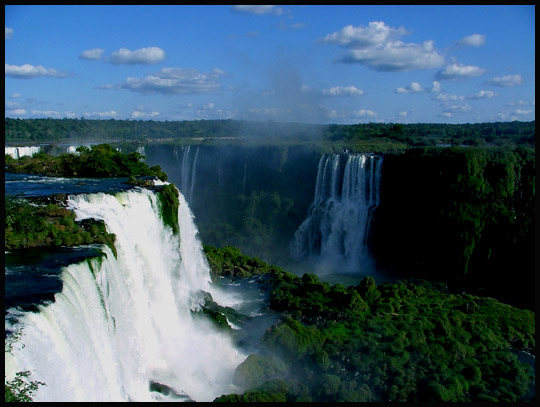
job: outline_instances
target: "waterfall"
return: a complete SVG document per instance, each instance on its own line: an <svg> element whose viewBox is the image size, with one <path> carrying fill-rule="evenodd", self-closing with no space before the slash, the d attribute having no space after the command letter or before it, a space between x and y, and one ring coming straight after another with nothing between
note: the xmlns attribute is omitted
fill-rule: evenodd
<svg viewBox="0 0 540 407"><path fill-rule="evenodd" d="M298 260L309 258L314 259L326 268L337 268L341 271L358 271L370 260L366 245L372 213L379 203L380 176L382 167L382 157L369 155L355 154L346 155L345 167L341 168L342 156L335 154L321 157L319 162L314 199L307 216L296 232L291 247L291 254Z"/></svg>
<svg viewBox="0 0 540 407"><path fill-rule="evenodd" d="M181 178L179 188L182 193L190 204L193 198L193 193L196 181L196 168L199 151L198 146L193 154L192 150L192 146L181 146L179 152L177 147L174 148L174 155L177 162L180 166L181 172Z"/></svg>
<svg viewBox="0 0 540 407"><path fill-rule="evenodd" d="M21 317L22 337L6 355L6 375L8 379L19 371L33 371L30 379L46 383L35 394L35 401L131 401L182 400L211 401L217 396L240 390L231 385L234 369L246 358L233 345L229 336L216 331L208 320L193 317L191 311L200 307L199 289L210 292L216 301L227 301L226 296L210 285L209 270L188 205L181 194L179 211L180 237L174 235L170 227L164 225L159 212L159 202L154 192L144 189L136 189L111 195L102 193L70 196L67 205L76 213L77 219L93 218L104 220L108 231L116 235L116 259L108 247L103 248L104 256L65 267L62 273L63 288L52 303L39 307L39 313L26 313ZM167 391L156 392L156 388Z"/></svg>
<svg viewBox="0 0 540 407"><path fill-rule="evenodd" d="M8 155L12 156L13 158L18 159L24 156L32 156L37 153L41 150L41 148L37 146L32 146L30 147L5 147L5 154Z"/></svg>

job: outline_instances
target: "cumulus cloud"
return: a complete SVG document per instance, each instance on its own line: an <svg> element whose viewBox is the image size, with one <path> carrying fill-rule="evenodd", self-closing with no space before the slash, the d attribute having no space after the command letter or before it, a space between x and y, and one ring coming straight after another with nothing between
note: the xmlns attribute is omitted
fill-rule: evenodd
<svg viewBox="0 0 540 407"><path fill-rule="evenodd" d="M470 106L466 104L457 104L453 105L448 105L442 113L448 116L453 115L457 113L462 113L467 112L471 110Z"/></svg>
<svg viewBox="0 0 540 407"><path fill-rule="evenodd" d="M395 91L398 93L417 93L426 92L418 82L412 82L409 86L405 87L400 87Z"/></svg>
<svg viewBox="0 0 540 407"><path fill-rule="evenodd" d="M495 77L489 80L488 83L489 84L494 86L505 87L520 85L523 83L523 78L518 74L514 74L516 75L510 75L499 77Z"/></svg>
<svg viewBox="0 0 540 407"><path fill-rule="evenodd" d="M523 117L521 116L526 116L533 113L533 110L516 109L510 112L501 112L497 114L500 120L505 121L510 121L519 120Z"/></svg>
<svg viewBox="0 0 540 407"><path fill-rule="evenodd" d="M162 68L159 72L140 78L129 77L123 84L117 85L106 85L101 88L119 88L141 93L176 94L196 94L212 92L218 90L221 86L219 79L225 74L222 70L215 68L211 71L207 73L201 73L195 69L173 68Z"/></svg>
<svg viewBox="0 0 540 407"><path fill-rule="evenodd" d="M406 71L439 67L444 63L444 57L436 51L432 41L425 41L420 44L403 42L398 39L407 33L404 28L393 28L388 26L383 22L374 21L365 26L357 26L347 25L339 31L325 36L318 42L337 45L348 50L348 54L338 61L345 63L359 63L377 71Z"/></svg>
<svg viewBox="0 0 540 407"><path fill-rule="evenodd" d="M459 101L464 100L464 96L460 95L451 95L443 93L439 93L439 94L435 96L435 100L444 101L442 102L455 101Z"/></svg>
<svg viewBox="0 0 540 407"><path fill-rule="evenodd" d="M57 111L51 110L44 111L40 110L33 110L31 111L32 115L37 116L47 117L54 118L59 118L61 117L61 113Z"/></svg>
<svg viewBox="0 0 540 407"><path fill-rule="evenodd" d="M96 118L112 118L117 116L117 113L113 110L109 111L101 112L90 112L92 113L87 112L83 113L84 118L85 117Z"/></svg>
<svg viewBox="0 0 540 407"><path fill-rule="evenodd" d="M5 64L5 76L14 78L19 79L26 79L38 77L52 77L63 78L69 76L68 74L57 70L52 68L46 68L40 65L34 66L29 64L19 65L21 66Z"/></svg>
<svg viewBox="0 0 540 407"><path fill-rule="evenodd" d="M432 86L430 90L430 91L434 93L437 93L441 92L442 89L441 88L440 82L436 81L434 81L432 82Z"/></svg>
<svg viewBox="0 0 540 407"><path fill-rule="evenodd" d="M126 48L122 48L119 50L112 53L109 59L110 63L118 65L123 64L131 65L136 64L154 64L163 61L165 58L165 52L161 48L157 47L148 47L132 51Z"/></svg>
<svg viewBox="0 0 540 407"><path fill-rule="evenodd" d="M476 33L469 36L467 36L463 38L456 42L457 45L470 46L475 47L482 46L485 42L485 35L477 34Z"/></svg>
<svg viewBox="0 0 540 407"><path fill-rule="evenodd" d="M468 99L483 99L492 98L496 96L496 93L493 92L488 90L481 90L475 94L468 97Z"/></svg>
<svg viewBox="0 0 540 407"><path fill-rule="evenodd" d="M5 39L11 39L13 35L14 32L12 28L5 27Z"/></svg>
<svg viewBox="0 0 540 407"><path fill-rule="evenodd" d="M363 90L359 89L354 86L347 86L345 87L337 86L329 89L325 89L323 90L323 94L331 96L358 96L363 95Z"/></svg>
<svg viewBox="0 0 540 407"><path fill-rule="evenodd" d="M409 85L405 87L400 87L396 89L396 93L402 93L406 94L415 93L424 93L422 92L431 93L441 93L441 84L437 81L433 81L431 87L425 87L427 88L422 87L420 83L416 82L413 82Z"/></svg>
<svg viewBox="0 0 540 407"><path fill-rule="evenodd" d="M104 52L105 51L99 48L94 48L96 49L85 50L79 57L80 59L93 60L99 60Z"/></svg>
<svg viewBox="0 0 540 407"><path fill-rule="evenodd" d="M274 5L232 5L231 10L235 12L259 15L268 14L279 15L283 14L283 9Z"/></svg>
<svg viewBox="0 0 540 407"><path fill-rule="evenodd" d="M8 116L22 116L27 114L27 112L25 109L21 108L16 108L18 109L13 109L5 110L5 115Z"/></svg>
<svg viewBox="0 0 540 407"><path fill-rule="evenodd" d="M137 107L131 114L131 118L134 119L147 119L156 117L160 115L160 113L158 112L151 112L143 111L145 110L141 107Z"/></svg>
<svg viewBox="0 0 540 407"><path fill-rule="evenodd" d="M359 109L361 110L356 110L352 112L352 114L354 117L361 118L373 118L377 116L376 113L371 110L367 109Z"/></svg>
<svg viewBox="0 0 540 407"><path fill-rule="evenodd" d="M439 71L436 75L437 79L441 80L445 80L460 79L479 76L483 75L486 71L485 69L470 65L456 64L452 64Z"/></svg>
<svg viewBox="0 0 540 407"><path fill-rule="evenodd" d="M334 44L353 49L362 48L386 44L390 41L401 37L406 34L405 29L401 27L397 29L388 26L383 22L374 21L369 23L368 26L361 26L355 27L351 25L344 26L340 31L325 36L320 42Z"/></svg>

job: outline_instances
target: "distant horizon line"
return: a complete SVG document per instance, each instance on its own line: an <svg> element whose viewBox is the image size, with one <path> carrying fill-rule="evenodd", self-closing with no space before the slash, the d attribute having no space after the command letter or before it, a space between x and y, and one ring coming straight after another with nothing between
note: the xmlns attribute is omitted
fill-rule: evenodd
<svg viewBox="0 0 540 407"><path fill-rule="evenodd" d="M316 123L289 121L281 121L272 119L260 120L236 119L229 118L223 119L192 119L170 120L138 119L90 118L78 117L51 118L53 117L39 118L23 118L5 117L5 120L19 120L23 121L38 120L49 120L60 121L64 120L87 121L91 122L96 121L143 122L155 122L164 123L187 122L224 122L222 121L276 124L294 124L316 126L345 126L368 125L374 125L397 124L406 126L409 125L430 124L439 125L471 125L486 124L509 123L531 123L536 120L522 120L500 121L463 122L459 123L437 122L414 122L410 123L396 122L361 122L348 124L336 123Z"/></svg>

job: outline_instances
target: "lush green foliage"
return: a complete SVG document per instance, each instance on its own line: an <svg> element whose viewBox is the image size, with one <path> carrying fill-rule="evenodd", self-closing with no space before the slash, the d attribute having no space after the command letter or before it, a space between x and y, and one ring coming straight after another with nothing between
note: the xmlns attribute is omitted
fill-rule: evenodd
<svg viewBox="0 0 540 407"><path fill-rule="evenodd" d="M458 146L462 145L471 146L497 146L513 148L517 146L535 146L535 121L531 122L510 122L467 124L444 124L424 123L414 124L376 123L349 125L329 125L325 127L323 139L327 140L347 142L356 151L371 151L369 150L357 150L362 148L362 144L371 141L394 143L400 143L408 147L447 145ZM383 150L378 150L375 145L373 151L386 152ZM401 149L398 144L394 150Z"/></svg>
<svg viewBox="0 0 540 407"><path fill-rule="evenodd" d="M30 370L29 371L17 372L12 380L5 380L5 402L31 402L33 394L40 386L46 385L47 384L37 381L32 381L28 379L31 374ZM11 353L14 343L18 341L22 335L22 331L18 330L5 339L5 353Z"/></svg>
<svg viewBox="0 0 540 407"><path fill-rule="evenodd" d="M519 306L534 307L534 276L535 154L533 150L522 148L514 150L463 148L439 149L438 148L413 149L399 155L386 155L383 167L380 204L374 215L372 249L380 265L404 276L417 276L449 282L467 287L487 287L487 294L508 300L512 298L520 300ZM508 278L509 269L512 275Z"/></svg>
<svg viewBox="0 0 540 407"><path fill-rule="evenodd" d="M177 234L179 233L179 223L178 219L179 199L179 193L176 187L172 184L167 184L158 190L158 196L161 208L160 209L161 215L165 224L171 227L174 233Z"/></svg>
<svg viewBox="0 0 540 407"><path fill-rule="evenodd" d="M46 384L38 381L29 381L28 378L32 372L26 371L16 373L15 377L13 380L5 382L5 402L31 402L33 393L37 390L40 385L44 385Z"/></svg>
<svg viewBox="0 0 540 407"><path fill-rule="evenodd" d="M315 125L295 123L261 122L253 122L230 120L172 121L161 122L157 121L61 119L17 119L5 118L5 140L10 143L65 142L72 140L99 141L172 141L189 139L196 141L226 140L230 143L236 140L255 142L259 140L283 143L293 142L298 143L324 141L328 152L335 151L334 142L339 149L343 146L354 151L363 151L386 152L400 150L413 146L433 146L438 144L467 145L493 145L511 147L518 145L535 146L535 122L515 122L464 124L390 124L377 123L346 125Z"/></svg>
<svg viewBox="0 0 540 407"><path fill-rule="evenodd" d="M204 250L208 260L211 270L211 277L214 282L218 276L224 276L230 278L248 278L254 275L259 275L281 270L280 267L272 266L255 257L250 257L242 254L238 248L231 246L221 248L205 245Z"/></svg>
<svg viewBox="0 0 540 407"><path fill-rule="evenodd" d="M79 222L75 221L75 214L71 211L56 204L41 205L33 204L23 199L6 198L5 203L5 250L21 249L33 247L47 247L74 246L93 243L106 244L115 252L114 244L115 236L107 232L103 221L88 219Z"/></svg>
<svg viewBox="0 0 540 407"><path fill-rule="evenodd" d="M236 371L235 382L247 389L244 393L220 396L216 401L325 401L329 402L350 401L362 402L389 401L415 402L434 401L519 401L524 399L531 383L529 366L519 362L510 349L535 349L535 324L533 312L518 309L489 298L444 292L438 285L420 281L377 285L372 277L366 277L356 286L330 285L309 274L298 277L278 269L272 269L270 283L270 306L281 313L281 320L264 334L262 354L250 356Z"/></svg>
<svg viewBox="0 0 540 407"><path fill-rule="evenodd" d="M53 176L104 177L154 176L166 182L167 176L159 166L149 167L142 160L143 156L135 152L127 154L123 154L108 144L102 144L90 147L81 146L77 148L78 154L62 154L58 157L39 152L32 157L24 156L16 160L6 154L6 171L17 173L24 173L41 174Z"/></svg>

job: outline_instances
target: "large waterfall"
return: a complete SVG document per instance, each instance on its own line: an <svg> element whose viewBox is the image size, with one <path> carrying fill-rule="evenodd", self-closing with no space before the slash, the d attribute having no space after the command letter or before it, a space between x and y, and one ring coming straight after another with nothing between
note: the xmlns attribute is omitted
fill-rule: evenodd
<svg viewBox="0 0 540 407"><path fill-rule="evenodd" d="M372 213L379 203L379 192L382 156L351 154L344 156L335 154L322 156L319 162L314 200L308 212L308 216L296 231L291 249L293 255L297 260L306 259L315 260L322 271L361 271L370 260L366 245ZM341 162L346 158L344 169Z"/></svg>
<svg viewBox="0 0 540 407"><path fill-rule="evenodd" d="M116 258L108 247L103 248L105 256L65 267L62 274L63 288L51 304L39 306L39 313L26 313L21 317L22 337L15 343L11 352L6 354L6 374L8 378L18 371L32 371L30 379L45 383L35 394L35 401L143 401L192 399L198 401L212 401L216 396L240 390L231 385L234 369L246 358L234 346L226 334L218 333L207 320L192 317L192 311L199 306L200 290L210 292L217 302L226 305L229 298L210 285L209 270L188 205L181 194L179 212L180 236L176 236L160 217L159 202L155 193L143 188L115 194L71 195L67 203L79 219L92 218L104 220L109 232L116 235Z"/></svg>
<svg viewBox="0 0 540 407"><path fill-rule="evenodd" d="M37 146L21 147L7 147L6 145L5 150L5 154L8 155L12 156L13 158L18 159L24 156L32 156L37 153L41 151L41 147Z"/></svg>

